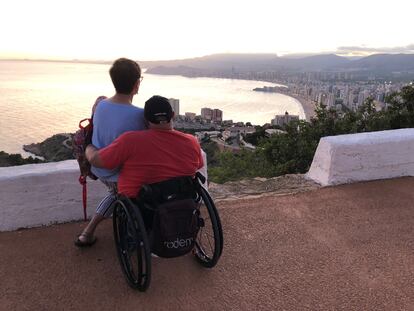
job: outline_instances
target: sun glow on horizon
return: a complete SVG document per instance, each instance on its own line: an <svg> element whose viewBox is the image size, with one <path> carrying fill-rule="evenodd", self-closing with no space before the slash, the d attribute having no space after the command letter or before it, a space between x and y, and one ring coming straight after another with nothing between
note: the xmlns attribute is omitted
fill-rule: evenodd
<svg viewBox="0 0 414 311"><path fill-rule="evenodd" d="M407 0L394 0L393 4L354 0L333 2L324 0L306 1L283 1L261 0L250 2L212 0L207 3L199 1L164 1L158 0L142 3L124 0L116 1L83 1L59 2L50 0L28 1L5 0L2 6L2 16L0 26L3 31L0 49L0 58L74 60L111 60L122 56L142 60L182 59L226 52L241 53L272 53L277 54L331 52L338 51L338 47L367 47L379 48L406 47L413 42L411 30L413 3ZM366 48L357 53L370 53Z"/></svg>

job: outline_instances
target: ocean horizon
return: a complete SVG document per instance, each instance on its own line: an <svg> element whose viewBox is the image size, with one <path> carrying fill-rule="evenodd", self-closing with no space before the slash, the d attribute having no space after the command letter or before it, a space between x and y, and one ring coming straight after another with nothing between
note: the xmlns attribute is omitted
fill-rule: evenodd
<svg viewBox="0 0 414 311"><path fill-rule="evenodd" d="M80 120L90 116L92 104L99 95L113 96L114 90L108 73L110 65L106 64L67 62L29 61L4 61L0 62L0 108L2 112L0 116L0 151L11 153L19 153L25 156L30 155L21 149L24 144L40 142L56 133L72 133L76 131ZM278 85L270 82L216 78L194 78L148 74L143 72L144 79L138 94L134 98L133 104L142 108L146 100L153 95L159 95L180 100L180 115L190 111L200 115L201 108L207 107L223 110L223 120L243 121L258 125L268 124L275 114L283 114L287 111L291 114L299 115L301 119L305 119L305 114L301 103L293 98L282 94L254 92L252 88Z"/></svg>

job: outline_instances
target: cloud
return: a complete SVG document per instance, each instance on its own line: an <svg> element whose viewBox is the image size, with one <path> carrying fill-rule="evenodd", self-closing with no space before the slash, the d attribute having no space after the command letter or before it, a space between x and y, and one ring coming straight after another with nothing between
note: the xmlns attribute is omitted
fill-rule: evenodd
<svg viewBox="0 0 414 311"><path fill-rule="evenodd" d="M324 54L334 54L345 57L358 58L368 56L374 54L397 54L401 53L410 54L414 54L414 43L405 46L389 47L370 47L362 45L363 46L341 46L334 50L328 50L315 52L303 53L280 53L279 56L286 58L300 58Z"/></svg>
<svg viewBox="0 0 414 311"><path fill-rule="evenodd" d="M406 46L394 47L389 47L377 48L362 46L342 46L337 48L336 54L349 55L367 55L381 53L414 53L414 44L410 44Z"/></svg>
<svg viewBox="0 0 414 311"><path fill-rule="evenodd" d="M322 53L313 52L315 53L296 53L288 54L290 53L284 54L280 54L281 57L286 58L296 59L297 58L302 58L312 56L319 55ZM334 53L333 51L332 53ZM324 52L323 54L325 54Z"/></svg>

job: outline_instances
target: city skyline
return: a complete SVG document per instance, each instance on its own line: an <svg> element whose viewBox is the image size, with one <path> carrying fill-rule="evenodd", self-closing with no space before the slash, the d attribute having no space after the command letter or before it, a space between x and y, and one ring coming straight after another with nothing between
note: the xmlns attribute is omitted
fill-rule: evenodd
<svg viewBox="0 0 414 311"><path fill-rule="evenodd" d="M333 2L324 0L306 1L278 1L258 0L253 4L230 0L226 1L211 0L207 6L204 2L190 1L171 2L158 0L139 4L133 1L85 1L76 0L64 3L49 0L29 1L18 1L6 0L2 5L3 16L0 22L2 33L2 43L0 47L0 59L17 59L94 60L109 61L122 56L140 60L184 59L218 53L273 53L278 55L297 54L333 53L350 56L364 56L376 53L414 53L414 43L411 37L411 14L414 4L406 0L395 0L392 4L354 0Z"/></svg>

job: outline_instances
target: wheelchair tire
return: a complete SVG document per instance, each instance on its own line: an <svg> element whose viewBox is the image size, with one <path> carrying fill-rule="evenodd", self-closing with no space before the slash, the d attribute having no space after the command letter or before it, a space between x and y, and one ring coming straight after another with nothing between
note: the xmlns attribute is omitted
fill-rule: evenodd
<svg viewBox="0 0 414 311"><path fill-rule="evenodd" d="M203 220L203 224L198 233L195 243L194 252L196 260L204 267L211 268L216 265L222 253L223 247L223 235L221 223L218 212L208 192L201 186L198 191L201 200L199 208L200 210L200 216ZM212 244L214 241L214 247Z"/></svg>
<svg viewBox="0 0 414 311"><path fill-rule="evenodd" d="M128 198L123 199L119 199L114 203L113 218L113 227L115 244L118 257L123 273L130 287L144 292L149 286L151 279L151 263L150 246L143 219L138 209Z"/></svg>

